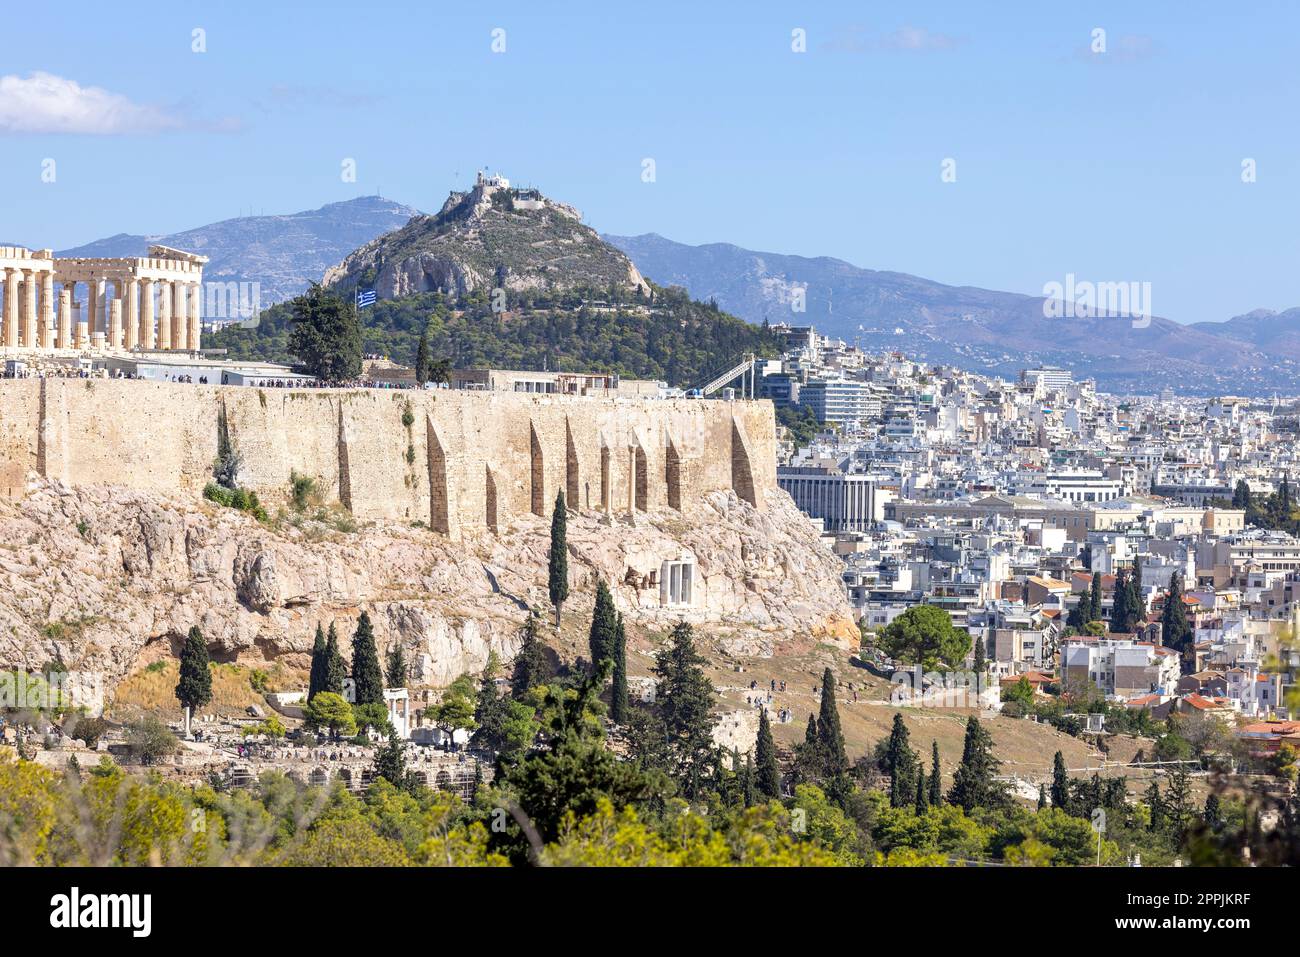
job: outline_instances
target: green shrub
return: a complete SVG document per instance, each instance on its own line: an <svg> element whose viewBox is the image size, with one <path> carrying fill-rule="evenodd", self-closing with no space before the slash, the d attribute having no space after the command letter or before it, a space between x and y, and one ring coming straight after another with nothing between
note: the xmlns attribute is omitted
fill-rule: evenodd
<svg viewBox="0 0 1300 957"><path fill-rule="evenodd" d="M290 495L293 506L297 511L302 511L317 500L317 493L316 482L313 477L299 474L295 471L291 471L290 484Z"/></svg>
<svg viewBox="0 0 1300 957"><path fill-rule="evenodd" d="M228 507L232 506L232 491L225 487L214 482L210 482L205 486L203 494L205 498L218 504Z"/></svg>

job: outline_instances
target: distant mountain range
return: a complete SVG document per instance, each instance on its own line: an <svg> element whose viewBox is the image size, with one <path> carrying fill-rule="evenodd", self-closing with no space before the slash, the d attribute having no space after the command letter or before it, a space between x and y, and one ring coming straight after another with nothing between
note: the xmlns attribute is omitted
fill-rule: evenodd
<svg viewBox="0 0 1300 957"><path fill-rule="evenodd" d="M420 211L375 195L329 204L318 209L283 215L266 215L235 218L173 234L145 236L121 234L55 253L60 256L107 257L144 256L150 244L161 244L208 256L211 260L204 270L204 281L258 282L262 307L299 295L311 281L320 281L325 271L374 238L403 226Z"/></svg>
<svg viewBox="0 0 1300 957"><path fill-rule="evenodd" d="M1042 298L977 288L950 286L902 273L873 271L830 257L811 258L752 251L729 244L685 245L652 233L633 237L606 235L604 239L626 252L644 276L663 285L681 285L696 299L715 300L720 307L750 321L809 325L870 350L895 349L917 358L1010 377L1029 365L1050 364L1072 369L1078 377L1092 377L1107 391L1151 393L1168 386L1182 392L1227 393L1300 392L1300 308L1280 313L1257 311L1225 322L1184 325L1157 316L1141 329L1125 318L1045 319ZM804 311L793 308L802 294Z"/></svg>
<svg viewBox="0 0 1300 957"><path fill-rule="evenodd" d="M61 256L142 256L150 244L158 243L210 256L204 279L258 283L262 307L291 298L326 277L345 286L360 283L374 286L383 298L439 289L461 294L499 279L513 292L640 285L642 275L662 285L679 285L698 301L714 300L721 309L752 322L807 324L870 350L897 350L924 360L1007 376L1036 363L1058 365L1093 378L1108 391L1151 393L1167 386L1186 393L1300 393L1300 307L1277 313L1259 310L1225 321L1184 325L1156 316L1142 329L1123 318L1045 319L1042 298L973 287L954 287L907 274L864 269L839 259L758 252L728 244L684 245L655 234L597 237L567 205L539 197L510 208L496 206L479 190L455 193L435 216L379 196L364 197L287 215L239 217L170 235L118 235L56 253Z"/></svg>

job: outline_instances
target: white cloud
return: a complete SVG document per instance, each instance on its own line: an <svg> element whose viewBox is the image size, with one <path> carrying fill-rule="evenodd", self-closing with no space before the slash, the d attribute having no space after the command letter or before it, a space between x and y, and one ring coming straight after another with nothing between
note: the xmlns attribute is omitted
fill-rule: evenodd
<svg viewBox="0 0 1300 957"><path fill-rule="evenodd" d="M15 75L0 76L0 133L40 134L59 133L99 135L159 132L180 129L186 125L182 118L160 107L135 103L125 96L92 86L83 86L75 81L38 71L25 78Z"/></svg>

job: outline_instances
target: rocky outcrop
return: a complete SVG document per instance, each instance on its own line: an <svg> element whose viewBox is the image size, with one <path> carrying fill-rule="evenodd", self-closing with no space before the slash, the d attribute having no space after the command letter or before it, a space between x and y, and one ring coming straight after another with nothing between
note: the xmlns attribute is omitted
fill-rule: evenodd
<svg viewBox="0 0 1300 957"><path fill-rule="evenodd" d="M369 242L324 273L325 286L374 288L378 296L388 300L431 291L457 298L479 289L502 288L511 293L618 288L650 292L646 282L628 257L582 223L577 209L530 190L523 191L483 182L466 192L452 192L438 214L414 216L405 227Z"/></svg>
<svg viewBox="0 0 1300 957"><path fill-rule="evenodd" d="M71 669L101 673L108 687L147 663L173 653L192 624L203 630L215 660L254 663L282 660L298 668L307 665L316 622L338 621L344 642L363 609L372 616L381 653L398 641L412 664L413 685L443 686L463 672L480 670L493 652L507 662L517 650L518 632L530 606L545 610L549 521L525 515L497 534L483 533L457 541L402 523L368 523L355 532L336 532L329 523L274 521L264 526L242 513L186 496L164 496L113 486L73 486L38 480L22 503L0 505L0 666L34 669L55 660ZM572 629L587 618L597 578L608 580L633 632L661 633L683 618L700 626L727 651L774 655L790 640L854 641L857 633L839 583L839 565L784 493L771 492L763 512L722 491L689 512L639 513L636 525L591 514L572 515L568 531L573 595L564 616ZM691 608L663 607L656 580L662 560L694 559L697 577Z"/></svg>

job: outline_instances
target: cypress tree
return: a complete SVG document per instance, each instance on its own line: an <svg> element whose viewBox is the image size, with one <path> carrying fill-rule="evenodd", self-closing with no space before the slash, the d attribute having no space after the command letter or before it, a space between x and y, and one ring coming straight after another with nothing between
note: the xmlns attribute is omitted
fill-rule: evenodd
<svg viewBox="0 0 1300 957"><path fill-rule="evenodd" d="M567 558L567 510L563 491L559 491L556 498L552 517L550 545L548 555L548 584L549 596L555 611L555 619L557 628L560 624L562 606L569 593ZM598 665L600 659L593 658L593 665Z"/></svg>
<svg viewBox="0 0 1300 957"><path fill-rule="evenodd" d="M1134 617L1134 625L1130 627L1129 631L1139 623L1145 623L1148 610L1146 604L1142 576L1141 561L1140 557L1135 556L1133 572L1129 582L1130 594L1130 612Z"/></svg>
<svg viewBox="0 0 1300 957"><path fill-rule="evenodd" d="M1207 797L1204 805L1203 818L1208 828L1214 832L1218 832L1222 827L1223 822L1220 799L1217 793L1211 792Z"/></svg>
<svg viewBox="0 0 1300 957"><path fill-rule="evenodd" d="M1232 508L1245 510L1250 508L1252 503L1251 493L1249 485L1245 479L1239 479L1235 485L1232 503Z"/></svg>
<svg viewBox="0 0 1300 957"><path fill-rule="evenodd" d="M1040 783L1037 804L1037 810L1042 811L1047 807L1047 797L1045 787Z"/></svg>
<svg viewBox="0 0 1300 957"><path fill-rule="evenodd" d="M178 684L175 689L175 695L182 706L188 709L186 729L188 735L190 714L212 700L210 662L206 642L197 626L191 626L181 650Z"/></svg>
<svg viewBox="0 0 1300 957"><path fill-rule="evenodd" d="M430 380L430 357L429 352L428 329L426 325L422 332L418 343L415 368L417 383L422 386Z"/></svg>
<svg viewBox="0 0 1300 957"><path fill-rule="evenodd" d="M745 765L741 774L741 787L744 803L744 807L748 808L754 806L757 797L756 784L756 775L752 756L746 755Z"/></svg>
<svg viewBox="0 0 1300 957"><path fill-rule="evenodd" d="M836 679L828 666L824 672L822 683L822 693L819 718L817 724L818 737L826 763L826 772L830 777L847 772L849 765L835 698L836 690Z"/></svg>
<svg viewBox="0 0 1300 957"><path fill-rule="evenodd" d="M1090 604L1086 621L1092 621L1101 620L1102 609L1101 580L1100 572L1094 572L1092 579L1090 593Z"/></svg>
<svg viewBox="0 0 1300 957"><path fill-rule="evenodd" d="M981 634L976 640L974 648L973 663L973 669L977 676L982 675L987 671L987 657L985 641Z"/></svg>
<svg viewBox="0 0 1300 957"><path fill-rule="evenodd" d="M1051 802L1053 807L1068 811L1069 807L1069 780L1062 752L1057 750L1054 757L1053 766L1053 773L1051 789Z"/></svg>
<svg viewBox="0 0 1300 957"><path fill-rule="evenodd" d="M885 752L885 768L891 776L890 798L892 807L904 807L912 800L917 761L915 754L910 747L910 736L900 712L896 712Z"/></svg>
<svg viewBox="0 0 1300 957"><path fill-rule="evenodd" d="M376 777L381 777L399 789L406 789L408 785L404 759L404 748L396 733L391 733L386 744L377 750L373 762L373 772Z"/></svg>
<svg viewBox="0 0 1300 957"><path fill-rule="evenodd" d="M383 704L383 678L370 619L367 613L363 611L359 618L357 628L353 636L352 676L354 684L355 704Z"/></svg>
<svg viewBox="0 0 1300 957"><path fill-rule="evenodd" d="M386 670L387 688L399 688L406 687L409 675L409 669L405 660L400 638L393 645L389 650Z"/></svg>
<svg viewBox="0 0 1300 957"><path fill-rule="evenodd" d="M759 727L756 745L756 786L759 794L770 800L779 799L781 781L775 746L766 709L760 709Z"/></svg>
<svg viewBox="0 0 1300 957"><path fill-rule="evenodd" d="M347 671L347 665L339 649L336 627L333 621L329 627L326 648L326 681L321 690L343 695Z"/></svg>
<svg viewBox="0 0 1300 957"><path fill-rule="evenodd" d="M1127 604L1129 593L1126 572L1121 568L1116 576L1111 613L1109 624L1109 630L1113 633L1121 633L1127 630L1126 626L1128 618Z"/></svg>
<svg viewBox="0 0 1300 957"><path fill-rule="evenodd" d="M309 702L316 694L325 689L328 679L328 660L326 639L323 627L318 623L315 634L310 667L308 698Z"/></svg>
<svg viewBox="0 0 1300 957"><path fill-rule="evenodd" d="M514 661L511 683L511 694L516 699L522 699L529 689L543 684L551 675L540 637L540 621L535 612L531 612L521 631L522 642Z"/></svg>
<svg viewBox="0 0 1300 957"><path fill-rule="evenodd" d="M613 603L612 596L603 579L598 582L592 621L589 634L589 649L592 671L598 668L601 662L612 657L617 623L617 613Z"/></svg>
<svg viewBox="0 0 1300 957"><path fill-rule="evenodd" d="M623 616L619 613L615 630L613 659L614 663L612 683L610 717L613 722L620 725L626 722L629 707L626 662L626 637Z"/></svg>
<svg viewBox="0 0 1300 957"><path fill-rule="evenodd" d="M943 803L939 754L937 740L932 740L932 770L929 780L929 806L938 807Z"/></svg>
<svg viewBox="0 0 1300 957"><path fill-rule="evenodd" d="M1153 779L1148 787L1145 796L1150 812L1150 821L1149 828L1153 831L1162 831L1165 826L1165 808L1157 780Z"/></svg>
<svg viewBox="0 0 1300 957"><path fill-rule="evenodd" d="M914 811L917 816L924 815L927 809L927 796L926 775L923 768L918 768L914 804Z"/></svg>
<svg viewBox="0 0 1300 957"><path fill-rule="evenodd" d="M1170 586L1165 598L1161 619L1163 644L1184 653L1184 657L1188 657L1187 641L1190 631L1183 599L1183 580L1180 572L1174 572L1171 578Z"/></svg>
<svg viewBox="0 0 1300 957"><path fill-rule="evenodd" d="M962 759L954 775L954 781L948 797L949 803L962 807L968 813L977 807L995 808L1006 804L1005 790L994 780L1001 763L993 754L991 736L975 716L968 718Z"/></svg>

